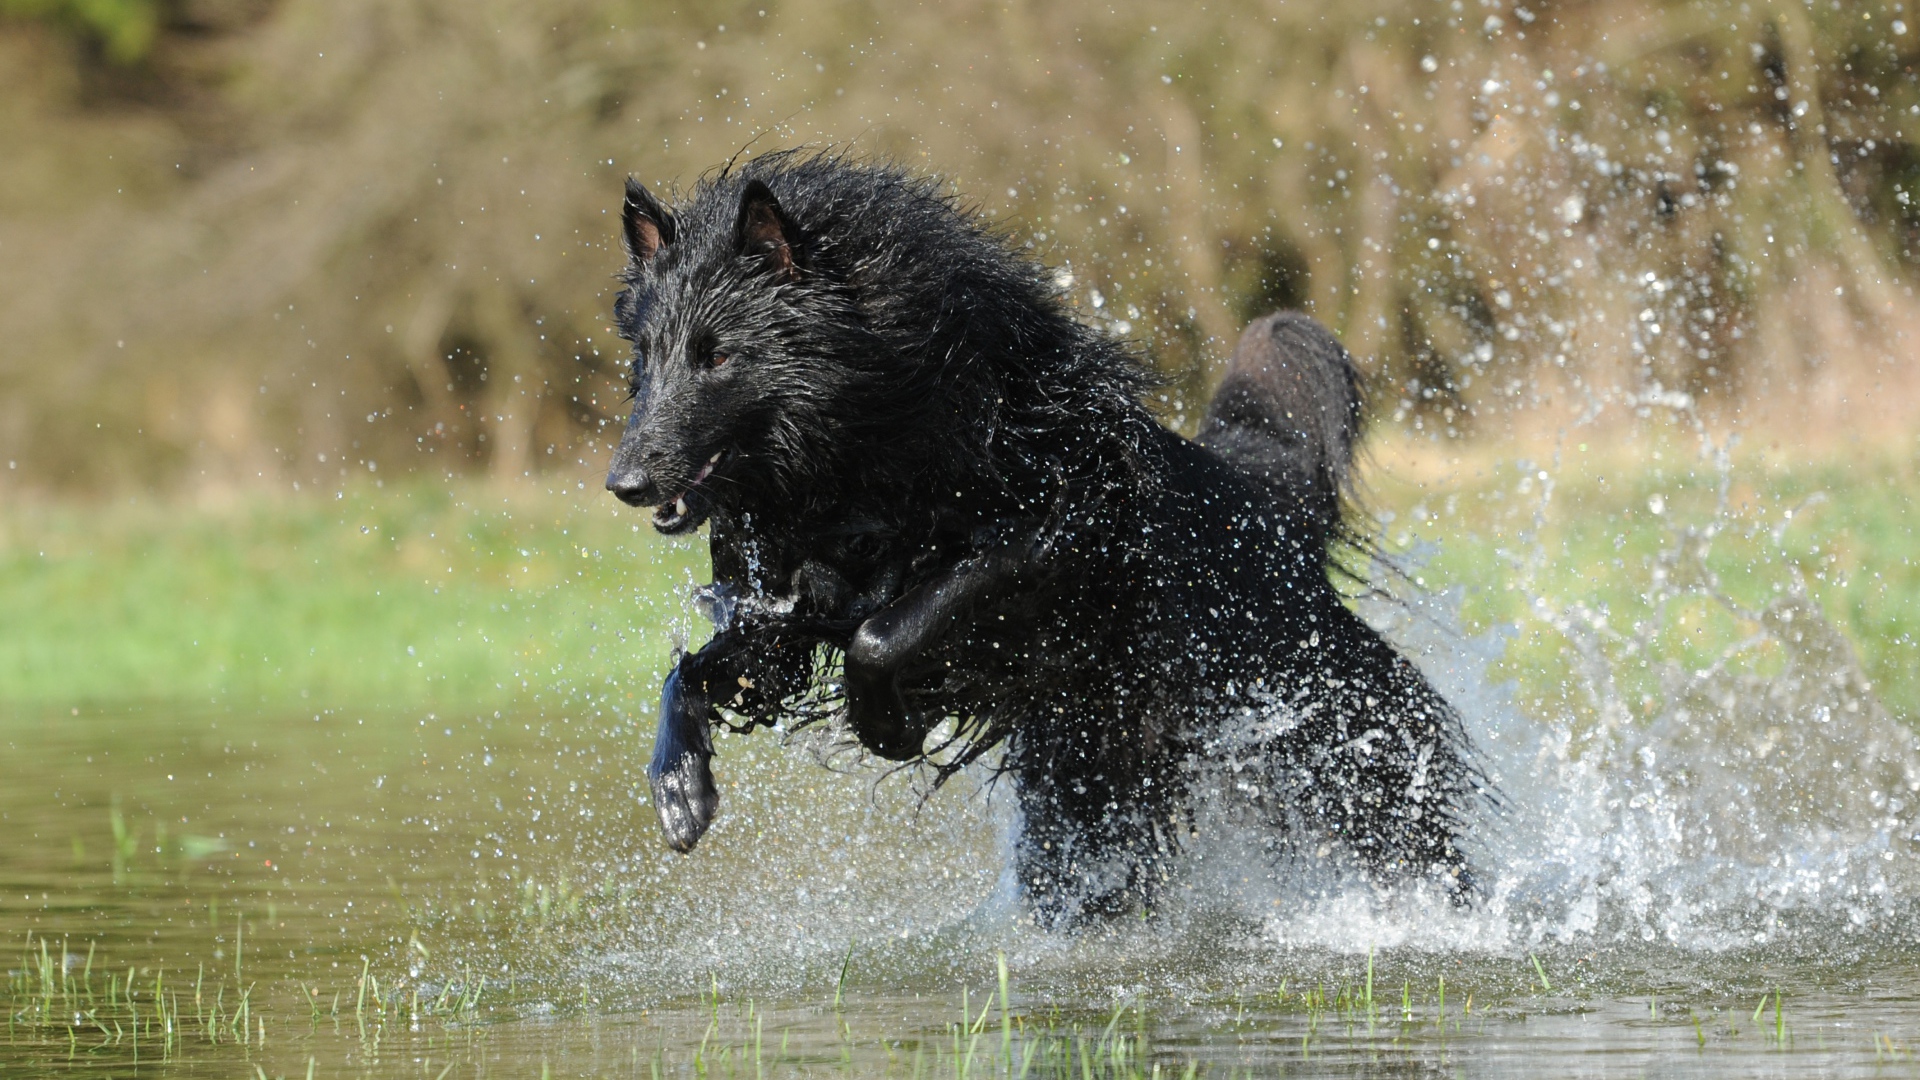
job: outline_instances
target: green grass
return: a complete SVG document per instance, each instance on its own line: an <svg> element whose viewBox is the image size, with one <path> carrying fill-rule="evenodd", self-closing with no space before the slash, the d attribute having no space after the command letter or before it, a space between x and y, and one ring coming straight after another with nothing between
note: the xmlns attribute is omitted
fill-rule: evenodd
<svg viewBox="0 0 1920 1080"><path fill-rule="evenodd" d="M19 505L0 515L0 704L41 709L159 701L332 706L495 703L547 694L629 692L629 682L654 680L671 647L666 631L687 624L679 600L682 584L703 572L704 557L694 545L661 541L633 512L616 514L609 501L579 491L499 493L476 485L446 489L417 483L401 489L365 487L330 498L251 497L215 509L153 502Z"/></svg>
<svg viewBox="0 0 1920 1080"><path fill-rule="evenodd" d="M506 493L480 486L415 483L317 498L252 496L212 508L174 502L32 503L0 510L0 706L31 710L154 702L209 702L251 706L474 706L576 695L652 696L676 635L703 632L681 603L685 584L705 575L703 543L662 541L636 513L574 486ZM1568 448L1544 503L1538 464L1494 457L1423 484L1396 478L1392 464L1374 470L1374 506L1391 513L1388 542L1432 553L1418 576L1430 587L1463 586L1466 629L1516 628L1502 669L1535 704L1575 699L1566 613L1605 614L1600 637L1633 701L1649 699L1665 661L1700 667L1752 632L1754 624L1686 586L1699 575L1679 553L1710 539L1706 561L1726 596L1755 611L1790 591L1794 576L1851 642L1878 694L1898 715L1920 716L1920 548L1912 533L1920 473L1912 456L1780 466L1755 458L1736 464L1720 510L1721 476L1685 450L1603 458ZM1781 663L1759 651L1757 671Z"/></svg>
<svg viewBox="0 0 1920 1080"><path fill-rule="evenodd" d="M1724 471L1685 447L1604 456L1570 445L1557 465L1512 458L1465 466L1440 482L1379 480L1376 504L1393 515L1386 531L1389 544L1428 560L1415 573L1430 588L1461 588L1463 629L1478 634L1503 625L1513 632L1498 673L1516 681L1527 705L1585 708L1571 641L1584 635L1607 659L1627 705L1648 714L1660 705L1662 670L1702 671L1745 643L1737 662L1756 675L1778 674L1790 662L1780 640L1794 633L1776 620L1802 594L1847 640L1875 695L1897 716L1920 717L1920 542L1913 533L1920 499L1920 457L1884 455L1787 465L1758 456L1737 458Z"/></svg>
<svg viewBox="0 0 1920 1080"><path fill-rule="evenodd" d="M992 982L942 995L833 996L832 1003L796 996L768 1002L724 994L717 979L698 997L609 1014L596 1002L546 998L505 974L465 968L436 977L369 960L276 978L256 972L243 952L245 919L230 915L236 954L217 969L193 962L124 964L88 941L29 935L0 986L0 1005L9 1017L0 1052L49 1070L63 1066L187 1068L243 1063L258 1076L334 1076L387 1059L427 1064L417 1075L439 1076L483 1062L517 1075L545 1075L556 1055L569 1073L719 1077L837 1075L921 1077L1158 1078L1287 1074L1292 1061L1399 1063L1526 1056L1533 1021L1568 1017L1568 1001L1531 992L1539 959L1504 958L1449 997L1446 977L1403 979L1397 1003L1374 997L1369 986L1325 975L1186 1000L1183 1007L1090 991L1065 1002L1016 990L1002 953ZM1788 1007L1783 988L1771 987L1750 1011L1739 993L1645 994L1645 1020L1634 1015L1640 995L1577 996L1585 1048L1663 1054L1714 1052L1724 1064L1752 1066L1755 1054L1795 1053L1814 1061L1912 1060L1912 1050L1876 1027L1834 1022L1854 1006L1886 1014L1898 1005L1871 993L1810 989ZM1244 1061L1251 1048L1265 1069Z"/></svg>
<svg viewBox="0 0 1920 1080"><path fill-rule="evenodd" d="M402 1040L432 1024L443 1038L421 1040L444 1055L458 1025L515 1019L511 1001L499 1016L488 1015L509 980L466 974L423 991L420 982L398 974L385 984L364 956L354 983L326 988L295 979L302 1000L263 1003L236 953L232 972L193 969L169 971L159 966L96 971L92 942L77 966L68 941L30 937L0 996L10 1022L1 1046L28 1050L44 1061L72 1064L170 1064L222 1059L209 1052L236 1048L250 1056L266 1049L271 1019L275 1044L304 1043L338 1053L343 1046L317 1037L350 1025L361 1043L384 1035ZM639 1044L650 1035L660 1040L649 1054L652 1070L735 1076L829 1061L836 1052L843 1067L861 1059L862 1073L890 1075L1143 1078L1160 1075L1168 1062L1155 1062L1144 1010L1121 1002L1105 1017L1065 1017L1058 1008L1035 1010L1013 1003L1004 955L997 984L977 1008L963 986L955 1015L940 1027L884 1034L855 1033L837 992L831 1010L806 1009L805 1049L789 1049L795 1010L789 1006L776 1014L790 1026L772 1028L756 1003L725 1001L717 990L685 1013L708 1026L695 1045L690 1032L648 1024L628 1029L634 1066L640 1065ZM1312 1016L1357 1008L1344 992L1338 1004L1319 991L1299 999ZM1189 1061L1170 1075L1194 1077L1199 1066ZM308 1075L320 1064L310 1053Z"/></svg>

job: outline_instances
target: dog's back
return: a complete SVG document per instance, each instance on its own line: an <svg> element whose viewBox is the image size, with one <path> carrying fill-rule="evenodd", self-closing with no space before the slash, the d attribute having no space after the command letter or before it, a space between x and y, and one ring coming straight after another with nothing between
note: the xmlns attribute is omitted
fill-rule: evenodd
<svg viewBox="0 0 1920 1080"><path fill-rule="evenodd" d="M1202 421L1196 441L1265 485L1283 505L1298 510L1298 522L1323 543L1337 531L1360 427L1362 409L1360 376L1349 354L1327 329L1304 313L1288 311L1268 315L1249 325L1236 347L1227 376L1218 389Z"/></svg>

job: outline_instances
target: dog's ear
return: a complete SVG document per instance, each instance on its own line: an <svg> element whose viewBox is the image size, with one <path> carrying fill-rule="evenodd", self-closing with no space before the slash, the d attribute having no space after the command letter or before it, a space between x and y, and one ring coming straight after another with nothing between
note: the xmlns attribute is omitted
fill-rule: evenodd
<svg viewBox="0 0 1920 1080"><path fill-rule="evenodd" d="M673 216L635 179L628 177L625 183L625 196L622 211L623 238L631 260L637 266L645 266L662 247L673 242L675 229Z"/></svg>
<svg viewBox="0 0 1920 1080"><path fill-rule="evenodd" d="M736 230L736 243L741 255L763 258L768 266L783 280L791 278L797 266L801 265L796 244L797 232L779 205L774 195L764 182L757 179L748 182L742 194Z"/></svg>

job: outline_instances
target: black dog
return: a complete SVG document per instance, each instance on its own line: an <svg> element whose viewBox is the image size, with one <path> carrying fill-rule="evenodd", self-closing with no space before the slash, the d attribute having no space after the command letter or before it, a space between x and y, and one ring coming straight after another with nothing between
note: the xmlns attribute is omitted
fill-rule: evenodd
<svg viewBox="0 0 1920 1080"><path fill-rule="evenodd" d="M1228 780L1288 851L1348 859L1377 879L1435 876L1459 897L1471 888L1455 834L1480 785L1457 716L1416 670L1346 607L1328 575L1361 408L1357 374L1343 348L1306 316L1274 315L1250 328L1194 443L1158 426L1140 402L1151 380L1123 348L1071 316L1050 278L926 179L833 157L775 153L709 178L671 211L630 180L623 217L630 260L615 315L635 347L634 408L607 486L669 533L712 522L714 639L679 662L664 688L651 780L668 844L690 850L717 812L709 734L725 710L747 726L808 718L839 693L850 730L871 753L901 761L936 753L954 770L999 745L1023 815L1016 870L1037 916L1051 925L1135 909L1150 901L1198 799ZM925 746L944 720L948 738Z"/></svg>

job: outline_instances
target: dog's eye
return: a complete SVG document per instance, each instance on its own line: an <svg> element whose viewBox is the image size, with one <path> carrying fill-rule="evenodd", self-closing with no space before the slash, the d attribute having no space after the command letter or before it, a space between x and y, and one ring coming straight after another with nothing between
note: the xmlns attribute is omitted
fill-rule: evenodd
<svg viewBox="0 0 1920 1080"><path fill-rule="evenodd" d="M729 355L721 352L715 351L708 357L708 367L711 369L716 369L725 365L730 359Z"/></svg>

